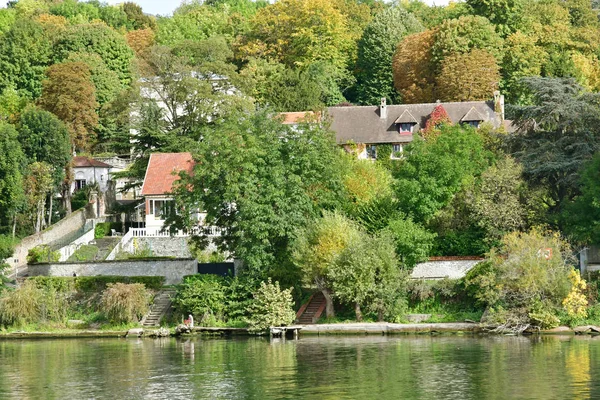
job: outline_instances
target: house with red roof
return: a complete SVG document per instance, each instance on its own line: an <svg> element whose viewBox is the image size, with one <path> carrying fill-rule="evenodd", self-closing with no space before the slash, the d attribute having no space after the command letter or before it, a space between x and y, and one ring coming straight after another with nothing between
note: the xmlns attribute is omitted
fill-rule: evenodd
<svg viewBox="0 0 600 400"><path fill-rule="evenodd" d="M175 206L172 191L174 185L180 178L179 173L183 171L191 173L194 166L194 162L192 156L189 152L182 153L151 153L142 188L141 193L145 201L145 214L146 230L149 232L159 232L163 227L165 221L170 213L175 212Z"/></svg>

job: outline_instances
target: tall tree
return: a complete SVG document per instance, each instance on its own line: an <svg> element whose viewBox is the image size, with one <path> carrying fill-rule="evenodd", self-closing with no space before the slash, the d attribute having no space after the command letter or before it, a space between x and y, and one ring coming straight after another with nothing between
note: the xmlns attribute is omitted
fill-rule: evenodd
<svg viewBox="0 0 600 400"><path fill-rule="evenodd" d="M393 87L393 78L391 68L393 55L399 42L405 36L422 31L424 26L411 14L399 6L394 6L386 9L375 16L371 22L365 29L361 38L358 43L358 52L357 67L358 71L357 100L360 104L379 104L379 100L384 96L390 104L398 103L400 99Z"/></svg>
<svg viewBox="0 0 600 400"><path fill-rule="evenodd" d="M16 221L16 215L23 205L24 201L23 180L22 176L26 163L25 157L20 146L18 139L18 135L14 127L4 122L0 122L0 229L8 231L12 228L13 237L14 236Z"/></svg>
<svg viewBox="0 0 600 400"><path fill-rule="evenodd" d="M32 222L35 232L38 234L45 225L45 206L46 196L51 192L53 187L52 168L49 164L42 162L34 162L28 166L24 183L24 187L25 193L29 207Z"/></svg>
<svg viewBox="0 0 600 400"><path fill-rule="evenodd" d="M492 54L484 50L474 49L472 51L462 54L455 54L447 56L441 63L441 71L436 80L437 92L440 99L445 102L460 101L468 101L487 100L493 98L493 93L498 87L500 79L499 67L495 58Z"/></svg>
<svg viewBox="0 0 600 400"><path fill-rule="evenodd" d="M392 67L393 71L394 86L399 93L403 103L407 104L432 102L436 100L435 87L435 66L433 62L433 55L432 51L434 40L435 31L431 30L406 36L399 44L393 57Z"/></svg>
<svg viewBox="0 0 600 400"><path fill-rule="evenodd" d="M85 150L90 148L93 138L93 130L98 123L97 106L94 87L92 83L90 69L87 64L79 62L68 62L60 64L56 64L50 67L46 73L48 78L44 83L43 93L39 104L45 109L53 113L66 124L70 132L73 149Z"/></svg>
<svg viewBox="0 0 600 400"><path fill-rule="evenodd" d="M518 30L520 26L524 10L524 0L467 0L466 3L474 14L488 18L493 25L495 25L497 32L504 37Z"/></svg>
<svg viewBox="0 0 600 400"><path fill-rule="evenodd" d="M40 23L27 19L18 19L7 33L3 35L0 41L0 89L13 86L19 91L24 92L29 98L38 98L41 94L42 82L45 70L51 62L51 43Z"/></svg>
<svg viewBox="0 0 600 400"><path fill-rule="evenodd" d="M296 282L298 277L293 268L289 268L290 244L295 237L297 228L305 226L310 219L318 216L322 207L331 208L338 204L342 193L339 165L340 151L336 145L332 134L318 125L302 125L295 130L264 112L253 115L241 116L236 120L230 120L212 130L206 130L195 157L197 163L193 175L182 180L176 193L176 197L188 214L184 212L174 218L177 226L188 226L195 223L192 217L197 209L207 212L206 224L224 228L218 246L244 261L250 271L262 276L268 275L286 282Z"/></svg>

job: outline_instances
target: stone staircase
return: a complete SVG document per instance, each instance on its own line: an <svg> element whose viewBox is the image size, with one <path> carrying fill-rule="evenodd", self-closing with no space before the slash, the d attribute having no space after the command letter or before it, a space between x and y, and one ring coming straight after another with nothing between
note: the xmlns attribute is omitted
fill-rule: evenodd
<svg viewBox="0 0 600 400"><path fill-rule="evenodd" d="M99 250L96 256L96 260L105 260L108 255L119 242L121 237L105 237L103 238L95 239L95 243Z"/></svg>
<svg viewBox="0 0 600 400"><path fill-rule="evenodd" d="M299 310L296 317L296 322L303 325L310 324L315 324L316 322L321 316L325 309L326 303L325 297L323 295L320 291L313 294L308 301Z"/></svg>
<svg viewBox="0 0 600 400"><path fill-rule="evenodd" d="M141 322L143 327L156 327L160 325L160 321L163 317L169 313L171 309L172 299L175 294L175 288L164 288L158 292L154 298L154 302L151 307L150 312L143 318Z"/></svg>

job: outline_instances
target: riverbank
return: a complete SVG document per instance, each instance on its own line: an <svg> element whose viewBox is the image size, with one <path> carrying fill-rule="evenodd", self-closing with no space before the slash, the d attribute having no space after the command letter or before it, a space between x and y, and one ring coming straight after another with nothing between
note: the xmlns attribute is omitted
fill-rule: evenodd
<svg viewBox="0 0 600 400"><path fill-rule="evenodd" d="M406 324L384 323L340 323L335 324L293 325L284 328L289 332L297 331L300 337L304 335L310 336L347 335L434 335L441 334L450 335L473 334L494 334L489 328L477 323L420 323ZM169 328L132 328L128 330L72 330L38 331L17 331L0 333L0 339L32 339L55 338L78 338L143 337L184 336L204 335L211 336L248 336L256 334L246 328L232 327L195 327L189 329L189 332L183 334ZM533 333L544 335L600 335L600 327L591 325L572 328L563 326L548 330ZM162 334L156 334L160 330Z"/></svg>

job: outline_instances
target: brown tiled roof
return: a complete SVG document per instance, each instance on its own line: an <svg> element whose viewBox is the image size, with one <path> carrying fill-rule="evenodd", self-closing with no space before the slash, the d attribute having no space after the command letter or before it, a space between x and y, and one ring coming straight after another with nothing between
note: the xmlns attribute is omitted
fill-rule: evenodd
<svg viewBox="0 0 600 400"><path fill-rule="evenodd" d="M191 155L188 151L183 153L155 153L151 154L143 185L141 194L142 196L153 195L160 195L172 192L173 183L179 179L179 172L184 171L191 173L193 169L194 163Z"/></svg>
<svg viewBox="0 0 600 400"><path fill-rule="evenodd" d="M96 160L95 159L83 156L77 156L73 157L73 166L78 168L87 167L110 168L112 168L112 166L103 162Z"/></svg>
<svg viewBox="0 0 600 400"><path fill-rule="evenodd" d="M439 103L427 103L425 104L387 105L387 118L380 118L380 106L372 106L329 107L327 111L331 120L331 129L335 132L337 143L342 144L350 142L370 144L387 143L405 143L413 140L413 135L400 134L396 121L410 115L417 121L413 131L417 132L424 127L430 114ZM466 115L475 113L481 116L483 121L490 121L494 127L499 127L502 123L500 117L494 110L494 101L474 101L472 102L456 102L442 103L453 123L460 123Z"/></svg>

